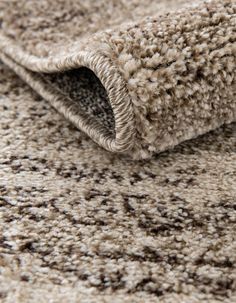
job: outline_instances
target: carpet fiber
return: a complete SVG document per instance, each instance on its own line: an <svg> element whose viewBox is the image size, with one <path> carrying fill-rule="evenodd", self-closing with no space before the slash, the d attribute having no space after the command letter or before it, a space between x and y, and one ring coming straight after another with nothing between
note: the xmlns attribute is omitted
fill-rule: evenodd
<svg viewBox="0 0 236 303"><path fill-rule="evenodd" d="M68 302L75 303L130 302L165 303L236 302L236 123L229 123L235 116L235 1L223 1L200 3L186 10L184 1L147 1L126 1L16 1L0 1L0 56L3 61L0 65L0 290L0 301L4 303ZM179 72L174 60L169 63L159 47L179 40L176 29L179 25L188 27L180 30L184 39L179 49L188 49L187 41L196 48L200 40L202 55L191 55L187 64L188 72ZM78 49L86 55L92 44L101 57L75 68L75 60L85 60L82 55L77 56ZM157 68L151 66L148 72L141 66L131 72L133 59L144 58L142 64L152 64L148 58L153 56L153 52L161 54L155 57ZM171 72L176 71L175 77L187 95L178 95ZM155 40L153 27L157 26L159 43L152 47ZM199 134L224 123L228 123L205 134ZM150 159L135 161L130 157L145 158L153 154ZM122 92L124 99L109 99ZM127 123L118 120L123 111ZM176 145L187 137L199 137ZM177 146L160 153L155 153L173 145ZM113 76L110 83L103 73ZM194 60L201 66L196 72ZM152 117L152 105L157 109ZM65 114L69 122L57 112ZM131 135L132 126L136 136ZM132 125L132 114L136 122ZM150 99L140 100L147 95ZM183 56L189 55L181 50Z"/></svg>

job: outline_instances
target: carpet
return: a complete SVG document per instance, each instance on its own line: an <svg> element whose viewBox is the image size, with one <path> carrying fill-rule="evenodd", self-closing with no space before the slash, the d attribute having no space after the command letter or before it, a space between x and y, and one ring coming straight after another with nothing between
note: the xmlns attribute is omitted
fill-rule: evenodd
<svg viewBox="0 0 236 303"><path fill-rule="evenodd" d="M149 1L142 4L138 1L83 2L69 1L12 1L0 2L0 35L0 115L0 301L4 303L14 302L92 302L158 302L165 303L236 302L236 144L235 99L235 1L206 2L193 5L183 1ZM168 62L164 54L168 49L161 51L145 44L156 39L148 28L157 26L161 46L179 41L175 29L181 24L183 40L176 49L181 50L187 70L177 69L181 59ZM87 53L91 45L102 55L102 61L94 62L80 66L83 55L75 68L78 48ZM146 74L136 60L142 57L148 66L154 62L144 59L153 57L153 51L161 56ZM178 95L174 81L174 74L186 96ZM126 90L125 99L110 100L111 94L118 95ZM102 70L115 77L110 81L100 78ZM201 38L206 40L199 45L200 56L192 55ZM112 48L113 58L104 65L103 59L108 57ZM123 111L127 123L118 119ZM200 33L194 33L193 25ZM188 39L193 48L186 44ZM140 100L148 94L148 99ZM135 136L131 135L133 126ZM132 115L135 121L132 127Z"/></svg>
<svg viewBox="0 0 236 303"><path fill-rule="evenodd" d="M24 0L10 1L3 0L0 5L1 17L0 42L0 58L43 97L49 101L54 107L75 125L86 133L96 142L109 151L128 154L137 159L149 158L153 153L160 152L172 147L183 141L190 139L236 119L236 83L235 79L236 61L236 15L235 0L222 0L206 2L199 1L192 5L183 1L161 1L159 5L153 0L146 2L136 1L76 1L32 1Z"/></svg>

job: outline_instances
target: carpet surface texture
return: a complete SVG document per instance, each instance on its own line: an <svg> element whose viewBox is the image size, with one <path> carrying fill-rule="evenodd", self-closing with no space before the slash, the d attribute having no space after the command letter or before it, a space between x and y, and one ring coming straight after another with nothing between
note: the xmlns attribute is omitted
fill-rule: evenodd
<svg viewBox="0 0 236 303"><path fill-rule="evenodd" d="M236 113L236 1L202 1L194 2L179 0L118 1L32 0L0 0L0 275L0 302L7 303L124 303L203 303L236 302L236 125L235 121Z"/></svg>

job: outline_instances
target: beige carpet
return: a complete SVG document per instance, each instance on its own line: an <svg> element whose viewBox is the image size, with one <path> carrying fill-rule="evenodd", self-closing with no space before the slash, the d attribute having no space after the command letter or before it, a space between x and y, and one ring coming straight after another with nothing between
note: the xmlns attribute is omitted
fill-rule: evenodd
<svg viewBox="0 0 236 303"><path fill-rule="evenodd" d="M216 0L204 2L200 0L191 3L181 0L161 0L159 4L154 0L142 1L104 0L100 1L52 0L35 1L31 0L1 0L0 5L0 58L36 91L76 126L85 132L96 142L109 151L128 154L137 159L142 159L172 147L183 141L190 139L222 125L236 120L236 0Z"/></svg>
<svg viewBox="0 0 236 303"><path fill-rule="evenodd" d="M135 1L93 2L58 1L53 10L48 10L57 2L49 1L0 1L2 25L2 31L14 43L6 45L0 38L1 57L5 64L0 63L0 280L0 302L6 303L39 302L71 303L130 302L165 303L236 302L236 123L229 123L235 112L235 58L232 45L230 50L219 49L222 59L218 56L218 72L214 74L215 82L208 82L211 92L201 91L183 100L200 104L198 115L190 115L188 122L194 123L192 135L196 135L197 125L208 122L209 129L213 127L210 112L219 126L223 121L218 117L223 117L228 124L197 138L180 144L162 153L153 153L163 141L166 149L170 133L176 141L180 123L167 134L162 132L154 147L144 142L145 135L158 137L155 127L148 128L150 132L138 133L139 124L135 125L137 137L132 139L128 156L106 151L102 142L94 143L86 133L78 130L81 112L88 113L86 125L98 126L98 135L116 136L117 121L109 102L106 90L92 71L85 67L60 73L30 72L23 63L47 64L48 50L61 52L66 42L72 41L76 35L87 41L83 30L85 26L90 34L99 28L115 27L119 28L124 19L130 19L132 31L134 19L143 20L144 14L155 15L170 10L175 11L177 6L185 6L184 1L149 2L149 5ZM229 27L229 22L235 23L235 1L218 1L213 4L201 4L191 8L196 23L200 5L202 18L206 15L216 22L222 20L222 31L212 23L211 28L217 32L232 31L228 41L212 39L212 43L221 41L225 46L233 43L235 27ZM72 122L68 122L50 106L50 102L60 111L58 107L71 108L74 116L64 114ZM211 9L222 5L227 8L228 15L221 13L212 13ZM116 53L123 44L121 37L128 38L126 31L114 38L119 45ZM144 96L146 92L137 89L132 95L128 91L129 100L134 103L136 92ZM130 156L133 152L138 157L153 156L148 160L133 161ZM165 110L166 98L158 111L164 110L164 118L171 117ZM33 50L36 57L25 57L26 53ZM147 33L141 31L139 45ZM197 74L200 82L205 81L204 75ZM124 131L123 148L128 142ZM132 37L124 45L133 45ZM77 100L74 108L70 100ZM170 103L166 108L173 107L176 103ZM71 47L77 50L77 42ZM20 64L17 56L23 56ZM140 83L146 87L143 77ZM199 98L203 94L205 98L200 102ZM110 14L115 8L117 15ZM203 28L201 35L207 35ZM168 63L163 69L173 65ZM14 72L22 76L22 81ZM25 82L33 86L33 91ZM209 110L207 100L211 100Z"/></svg>

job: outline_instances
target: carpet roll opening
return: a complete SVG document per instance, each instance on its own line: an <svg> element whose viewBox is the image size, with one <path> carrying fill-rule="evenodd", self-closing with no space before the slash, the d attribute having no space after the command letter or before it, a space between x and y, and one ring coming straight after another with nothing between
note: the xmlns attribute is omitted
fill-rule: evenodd
<svg viewBox="0 0 236 303"><path fill-rule="evenodd" d="M111 137L115 139L115 119L114 115L113 110L109 101L108 93L99 79L91 69L84 67L79 68L70 70L59 73L43 74L44 79L54 88L75 102L79 104L84 111L94 119L96 119L100 124L104 125Z"/></svg>
<svg viewBox="0 0 236 303"><path fill-rule="evenodd" d="M132 103L124 80L113 61L100 51L88 50L70 54L58 61L53 59L47 69L46 65L42 64L42 73L39 66L38 71L34 71L35 76L40 76L39 83L46 83L46 87L39 93L51 91L52 97L50 101L54 107L73 123L77 127L89 135L94 141L107 150L114 152L125 152L131 150L133 146L136 133L135 128L134 115ZM56 95L61 99L58 105L53 100Z"/></svg>
<svg viewBox="0 0 236 303"><path fill-rule="evenodd" d="M14 45L11 49L4 48L5 54L0 52L0 59L11 68L27 83L56 109L77 127L89 135L91 139L107 150L114 152L124 152L132 149L135 135L134 118L133 110L130 98L126 88L126 84L112 61L99 52L89 51L87 52L81 51L76 54L72 53L60 58L52 58L48 60L39 59L33 56L21 56L21 51ZM14 53L19 54L13 59Z"/></svg>

